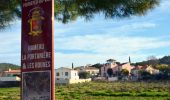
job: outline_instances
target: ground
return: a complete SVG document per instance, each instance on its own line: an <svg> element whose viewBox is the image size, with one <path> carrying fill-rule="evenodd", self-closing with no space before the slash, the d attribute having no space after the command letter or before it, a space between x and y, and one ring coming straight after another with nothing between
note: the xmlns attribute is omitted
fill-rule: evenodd
<svg viewBox="0 0 170 100"><path fill-rule="evenodd" d="M170 82L114 82L110 83L106 82L87 82L89 83L85 83L73 84L64 86L60 85L61 86L56 85L56 90L55 88L56 94L55 92L56 98L56 100L170 100L170 86L169 84ZM12 88L0 88L0 100L20 100L20 88L16 87Z"/></svg>

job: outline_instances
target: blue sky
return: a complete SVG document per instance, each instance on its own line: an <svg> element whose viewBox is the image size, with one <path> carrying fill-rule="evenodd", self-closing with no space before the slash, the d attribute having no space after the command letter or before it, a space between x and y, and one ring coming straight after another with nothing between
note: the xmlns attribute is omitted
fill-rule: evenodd
<svg viewBox="0 0 170 100"><path fill-rule="evenodd" d="M150 11L144 16L137 16L129 18L121 19L110 19L104 20L104 17L101 15L96 15L94 19L90 21L86 21L82 18L80 18L76 21L72 22L68 24L63 24L55 21L55 68L63 66L68 67L70 66L73 61L75 66L85 65L87 64L104 63L108 58L113 58L121 62L127 62L130 55L131 57L131 61L134 62L146 60L147 57L153 55L158 58L162 57L166 55L170 55L170 28L169 30L170 22L170 0L162 0L160 6ZM0 63L7 62L16 64L20 65L20 58L21 32L20 28L21 26L20 21L16 21L7 29L0 32Z"/></svg>

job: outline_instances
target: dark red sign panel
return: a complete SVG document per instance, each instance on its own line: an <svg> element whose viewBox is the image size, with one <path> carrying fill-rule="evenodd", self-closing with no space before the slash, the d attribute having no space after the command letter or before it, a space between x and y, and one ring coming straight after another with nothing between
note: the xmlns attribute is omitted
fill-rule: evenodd
<svg viewBox="0 0 170 100"><path fill-rule="evenodd" d="M21 63L22 69L21 67L22 74L21 72L22 78L22 82L21 95L22 100L54 100L54 59L53 34L53 16L54 8L53 10L54 1L52 0L22 0L22 38L21 59Z"/></svg>

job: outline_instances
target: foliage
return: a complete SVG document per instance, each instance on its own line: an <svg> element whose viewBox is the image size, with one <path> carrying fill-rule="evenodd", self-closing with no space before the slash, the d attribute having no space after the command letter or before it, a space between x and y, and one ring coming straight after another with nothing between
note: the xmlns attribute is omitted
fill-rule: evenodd
<svg viewBox="0 0 170 100"><path fill-rule="evenodd" d="M115 61L117 61L113 59L110 59L106 60L107 63L111 63Z"/></svg>
<svg viewBox="0 0 170 100"><path fill-rule="evenodd" d="M102 64L98 63L93 65L90 67L94 67L100 69L102 66Z"/></svg>
<svg viewBox="0 0 170 100"><path fill-rule="evenodd" d="M170 96L170 89L169 82L161 81L163 82L158 81L156 82L113 82L115 83L109 82L94 82L82 83L66 85L62 85L56 86L55 93L56 100L155 100L168 100ZM20 89L18 88L0 88L0 100L20 100Z"/></svg>
<svg viewBox="0 0 170 100"><path fill-rule="evenodd" d="M159 64L159 60L154 56L149 56L147 59L148 65L150 65L154 67L154 69L156 65Z"/></svg>
<svg viewBox="0 0 170 100"><path fill-rule="evenodd" d="M76 20L79 17L83 17L88 20L93 18L95 14L103 14L107 20L108 17L109 18L113 19L114 18L123 18L127 17L143 15L151 9L155 8L159 3L160 0L117 0L55 0L55 18L59 21L60 21L64 23L68 23L68 22ZM11 22L15 20L15 18L21 17L21 0L1 0L0 3L0 29L2 29L9 25L10 23Z"/></svg>
<svg viewBox="0 0 170 100"><path fill-rule="evenodd" d="M80 72L79 74L79 78L82 79L86 79L91 77L90 73L86 72Z"/></svg>
<svg viewBox="0 0 170 100"><path fill-rule="evenodd" d="M15 88L0 88L0 100L20 100L20 89L17 87L13 87Z"/></svg>
<svg viewBox="0 0 170 100"><path fill-rule="evenodd" d="M88 20L94 17L94 15L100 13L106 16L104 17L107 18L120 18L129 17L135 15L144 15L149 9L153 9L155 6L159 4L159 0L122 0L59 0L57 1L56 2L56 7L59 8L55 10L56 16L56 18L60 20L64 23L74 20L78 17L84 17Z"/></svg>
<svg viewBox="0 0 170 100"><path fill-rule="evenodd" d="M14 64L6 63L0 63L0 70L6 70L10 68L13 69L19 69L21 67L19 66Z"/></svg>
<svg viewBox="0 0 170 100"><path fill-rule="evenodd" d="M159 64L165 64L170 65L170 56L165 56L159 59L156 59L154 56L153 61L154 64L153 65L155 66ZM148 63L152 63L152 59L150 57L145 61L139 62L132 64L136 66L138 65L145 66L143 65L148 65ZM158 64L158 62L159 62L159 63Z"/></svg>
<svg viewBox="0 0 170 100"><path fill-rule="evenodd" d="M149 80L151 78L151 74L148 72L144 70L140 70L140 72L139 72L141 76L141 79L144 80Z"/></svg>
<svg viewBox="0 0 170 100"><path fill-rule="evenodd" d="M21 16L21 7L20 3L21 5L21 0L0 0L0 29L2 29L6 27L7 26L9 26L10 22L17 20L16 19L16 18L20 18Z"/></svg>
<svg viewBox="0 0 170 100"><path fill-rule="evenodd" d="M170 56L164 56L163 58L159 59L161 65L162 64L166 64L170 65Z"/></svg>
<svg viewBox="0 0 170 100"><path fill-rule="evenodd" d="M109 82L91 82L89 83L85 83L73 84L66 86L56 86L56 91L60 91L58 92L57 93L57 99L62 100L67 97L68 99L69 100L75 100L73 99L80 100L98 100L97 97L100 100L115 100L115 98L120 98L118 99L116 100L121 100L121 99L119 99L124 97L127 99L122 99L124 100L132 100L127 98L130 98L137 98L133 100L139 100L137 99L144 100L139 98L143 98L148 97L148 99L143 99L146 100L153 100L153 97L154 98L158 100L163 100L166 98L162 99L158 99L160 97L168 97L170 96L170 92L169 82L149 82L151 83L145 82L113 82L115 83ZM152 99L149 99L149 97L152 98Z"/></svg>
<svg viewBox="0 0 170 100"><path fill-rule="evenodd" d="M122 76L128 76L129 75L129 71L126 69L122 69L121 72Z"/></svg>

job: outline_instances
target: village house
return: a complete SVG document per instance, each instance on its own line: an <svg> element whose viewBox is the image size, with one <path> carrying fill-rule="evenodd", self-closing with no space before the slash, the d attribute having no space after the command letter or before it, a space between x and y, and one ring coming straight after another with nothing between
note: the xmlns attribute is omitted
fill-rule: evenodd
<svg viewBox="0 0 170 100"><path fill-rule="evenodd" d="M159 74L159 70L153 68L153 67L147 65L145 66L138 66L134 67L131 71L132 78L133 80L137 80L141 77L140 72L141 71L145 71L150 73L151 74Z"/></svg>
<svg viewBox="0 0 170 100"><path fill-rule="evenodd" d="M9 68L7 71L3 71L1 77L0 76L0 81L20 81L20 77L21 71L19 70L13 70Z"/></svg>
<svg viewBox="0 0 170 100"><path fill-rule="evenodd" d="M79 83L87 81L91 81L91 79L79 79L78 71L70 68L62 67L55 70L55 82L58 84L66 84Z"/></svg>
<svg viewBox="0 0 170 100"><path fill-rule="evenodd" d="M88 72L91 76L94 76L99 74L99 69L94 67L91 67L87 65L88 66L84 66L73 68L78 71L78 73L84 72Z"/></svg>
<svg viewBox="0 0 170 100"><path fill-rule="evenodd" d="M109 61L108 59L106 64L103 64L102 68L101 66L101 77L109 77L108 73L108 69L112 69L114 75L118 74L117 73L122 71L122 69L125 69L129 71L129 73L131 73L131 69L133 69L133 66L130 65L130 62L119 64L116 63L116 60L112 59L109 59Z"/></svg>
<svg viewBox="0 0 170 100"><path fill-rule="evenodd" d="M104 66L101 67L101 77L107 77L108 75L107 70L111 68L111 69L115 71L118 70L117 68L115 67L119 65L117 65L115 60L107 60L107 63L102 65Z"/></svg>
<svg viewBox="0 0 170 100"><path fill-rule="evenodd" d="M21 72L21 70L13 70L9 68L7 71L4 71L3 76L11 77L12 76L20 76Z"/></svg>

